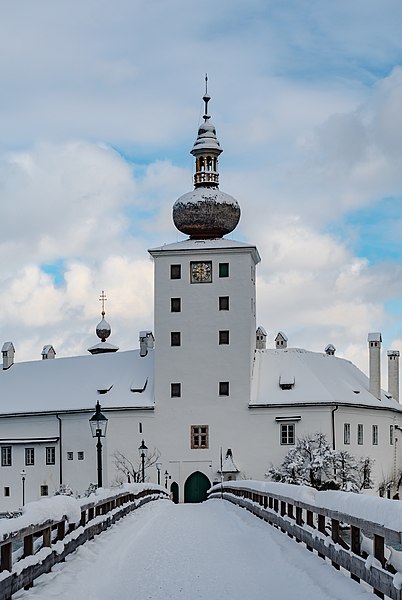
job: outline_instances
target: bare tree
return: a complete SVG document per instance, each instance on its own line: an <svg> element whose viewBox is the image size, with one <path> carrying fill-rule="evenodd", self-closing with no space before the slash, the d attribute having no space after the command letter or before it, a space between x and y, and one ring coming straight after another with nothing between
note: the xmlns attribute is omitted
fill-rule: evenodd
<svg viewBox="0 0 402 600"><path fill-rule="evenodd" d="M113 454L113 458L116 470L116 483L130 482L134 483L138 483L142 482L142 466L141 459L133 460L117 449ZM148 452L144 462L144 469L145 471L157 463L160 457L160 452L156 447L153 450Z"/></svg>

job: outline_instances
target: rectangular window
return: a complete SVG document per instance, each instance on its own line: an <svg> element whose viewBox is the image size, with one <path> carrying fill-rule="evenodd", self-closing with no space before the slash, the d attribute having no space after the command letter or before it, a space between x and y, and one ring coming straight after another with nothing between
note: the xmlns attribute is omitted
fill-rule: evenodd
<svg viewBox="0 0 402 600"><path fill-rule="evenodd" d="M67 460L73 460L73 452L69 451L68 453L67 451Z"/></svg>
<svg viewBox="0 0 402 600"><path fill-rule="evenodd" d="M46 465L54 465L55 463L55 447L46 447Z"/></svg>
<svg viewBox="0 0 402 600"><path fill-rule="evenodd" d="M141 434L143 433L143 429L142 424L143 423L139 422L139 433Z"/></svg>
<svg viewBox="0 0 402 600"><path fill-rule="evenodd" d="M378 445L378 425L373 425L372 428L372 444L374 445Z"/></svg>
<svg viewBox="0 0 402 600"><path fill-rule="evenodd" d="M220 297L219 298L219 310L229 310L229 296L222 296Z"/></svg>
<svg viewBox="0 0 402 600"><path fill-rule="evenodd" d="M84 451L79 451L78 450L77 455L78 460L84 460Z"/></svg>
<svg viewBox="0 0 402 600"><path fill-rule="evenodd" d="M279 442L283 445L294 445L295 443L295 425L293 424L281 424L280 427L280 438L281 442Z"/></svg>
<svg viewBox="0 0 402 600"><path fill-rule="evenodd" d="M170 266L170 278L173 279L181 279L181 265L179 264L173 264L171 265Z"/></svg>
<svg viewBox="0 0 402 600"><path fill-rule="evenodd" d="M48 496L48 486L46 485L41 485L40 488L40 495L43 496Z"/></svg>
<svg viewBox="0 0 402 600"><path fill-rule="evenodd" d="M26 466L30 466L34 465L34 448L25 448L25 464Z"/></svg>
<svg viewBox="0 0 402 600"><path fill-rule="evenodd" d="M363 424L358 424L357 429L357 441L358 445L363 445L364 438L363 435Z"/></svg>
<svg viewBox="0 0 402 600"><path fill-rule="evenodd" d="M181 298L171 298L171 312L181 312Z"/></svg>
<svg viewBox="0 0 402 600"><path fill-rule="evenodd" d="M351 430L350 423L344 423L344 443L345 445L349 445L350 443L350 436Z"/></svg>
<svg viewBox="0 0 402 600"><path fill-rule="evenodd" d="M389 439L390 445L393 445L394 443L394 426L392 425L390 425Z"/></svg>
<svg viewBox="0 0 402 600"><path fill-rule="evenodd" d="M10 446L2 446L1 449L1 466L12 466L12 447Z"/></svg>
<svg viewBox="0 0 402 600"><path fill-rule="evenodd" d="M229 277L229 263L219 263L219 277L224 278Z"/></svg>
<svg viewBox="0 0 402 600"><path fill-rule="evenodd" d="M229 343L229 330L220 330L219 333L219 345L228 345Z"/></svg>
<svg viewBox="0 0 402 600"><path fill-rule="evenodd" d="M191 426L191 449L207 449L209 446L209 434L207 425L199 425L195 426Z"/></svg>
<svg viewBox="0 0 402 600"><path fill-rule="evenodd" d="M4 495L5 497L9 497L10 495L10 487L6 486L5 488L4 486Z"/></svg>
<svg viewBox="0 0 402 600"><path fill-rule="evenodd" d="M229 382L219 382L219 396L229 396Z"/></svg>
<svg viewBox="0 0 402 600"><path fill-rule="evenodd" d="M181 346L181 333L179 332L171 332L171 346Z"/></svg>
<svg viewBox="0 0 402 600"><path fill-rule="evenodd" d="M171 383L171 397L181 397L181 383Z"/></svg>

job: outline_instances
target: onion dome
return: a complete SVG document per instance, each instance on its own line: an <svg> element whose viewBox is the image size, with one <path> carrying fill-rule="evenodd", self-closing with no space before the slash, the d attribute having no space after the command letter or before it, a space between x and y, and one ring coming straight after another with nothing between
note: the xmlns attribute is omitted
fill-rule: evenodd
<svg viewBox="0 0 402 600"><path fill-rule="evenodd" d="M105 320L105 315L104 304L107 299L103 290L100 297L100 301L102 302L102 310L101 314L102 318L100 322L96 325L96 334L101 341L101 342L87 349L92 354L98 354L102 353L115 352L119 349L118 347L106 342L106 340L111 334L111 327L109 323Z"/></svg>
<svg viewBox="0 0 402 600"><path fill-rule="evenodd" d="M240 208L236 200L231 196L219 190L218 156L223 152L216 135L216 130L208 114L208 103L210 99L207 90L207 76L206 79L206 91L203 99L205 106L204 122L199 127L197 137L191 152L195 159L194 190L183 195L175 203L173 207L173 220L177 229L195 239L205 239L220 238L234 230L240 220Z"/></svg>

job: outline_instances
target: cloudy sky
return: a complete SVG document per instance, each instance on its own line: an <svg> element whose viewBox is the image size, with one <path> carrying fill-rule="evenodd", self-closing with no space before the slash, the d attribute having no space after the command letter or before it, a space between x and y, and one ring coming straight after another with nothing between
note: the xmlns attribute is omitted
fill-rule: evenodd
<svg viewBox="0 0 402 600"><path fill-rule="evenodd" d="M262 258L258 283L258 322L268 330L270 346L278 329L288 333L290 345L321 351L330 342L336 346L338 355L350 358L366 371L367 332L382 331L385 348L402 348L402 5L401 0L246 0L195 1L187 0L57 0L22 0L2 4L0 23L0 207L0 340L14 342L17 361L38 359L44 344L53 344L59 356L84 353L96 340L94 329L100 317L99 295L103 288L107 295L107 317L114 331L110 340L123 350L138 346L138 330L152 327L153 268L146 248L181 239L171 221L171 207L178 196L192 189L193 160L189 153L201 118L205 71L209 74L210 109L224 153L220 159L221 189L239 199L243 217L232 237L257 244Z"/></svg>

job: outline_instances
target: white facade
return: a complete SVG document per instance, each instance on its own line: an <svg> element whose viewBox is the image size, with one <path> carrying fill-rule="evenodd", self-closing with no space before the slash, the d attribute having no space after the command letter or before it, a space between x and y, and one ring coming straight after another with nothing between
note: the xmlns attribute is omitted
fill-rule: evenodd
<svg viewBox="0 0 402 600"><path fill-rule="evenodd" d="M178 501L195 500L197 486L219 481L221 477L262 479L271 464L278 465L299 436L323 432L334 449L344 449L358 457L373 457L376 492L383 483L397 480L401 469L402 409L396 399L380 390L381 334L369 334L370 378L348 361L334 356L335 348L330 344L322 354L289 347L286 335L279 332L275 348L266 349L266 331L260 326L260 339L256 339L256 266L261 259L255 246L224 238L222 233L234 228L241 213L235 200L217 190L217 162L208 157L209 148L218 148L215 129L204 115L205 123L200 127L197 152L196 193L184 196L176 203L175 216L194 238L149 250L155 266L154 335L148 331L140 332L140 349L124 352L103 340L90 349L91 355L60 359L46 346L46 360L14 364L14 347L10 342L3 346L4 369L0 373L0 512L17 509L23 502L53 494L63 484L80 493L96 480L96 440L92 439L88 422L98 400L110 423L103 444L103 484L108 487L122 480L115 466L115 452L120 452L138 466L140 441L159 454L161 484L167 481ZM155 465L146 472L147 479L157 483L158 475ZM398 389L399 371L393 370L393 389ZM205 163L213 168L206 181L202 169ZM203 224L203 203L207 203L207 216Z"/></svg>

